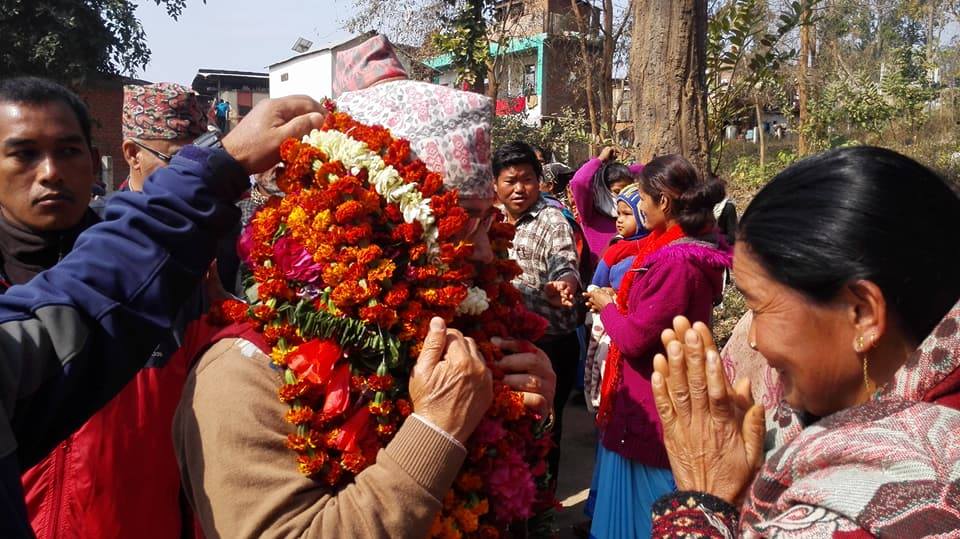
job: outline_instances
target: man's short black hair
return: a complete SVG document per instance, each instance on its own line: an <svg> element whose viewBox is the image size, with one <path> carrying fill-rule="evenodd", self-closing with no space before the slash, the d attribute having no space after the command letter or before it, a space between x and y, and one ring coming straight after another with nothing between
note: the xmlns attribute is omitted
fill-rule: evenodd
<svg viewBox="0 0 960 539"><path fill-rule="evenodd" d="M538 179L543 177L542 165L538 160L532 146L522 141L512 141L501 146L496 150L493 156L492 163L493 174L495 181L499 176L501 171L507 167L528 164L532 167Z"/></svg>
<svg viewBox="0 0 960 539"><path fill-rule="evenodd" d="M73 112L77 119L88 146L92 148L91 119L88 109L80 97L66 87L46 79L35 77L17 77L8 79L0 80L0 103L9 103L37 105L59 102L66 104Z"/></svg>

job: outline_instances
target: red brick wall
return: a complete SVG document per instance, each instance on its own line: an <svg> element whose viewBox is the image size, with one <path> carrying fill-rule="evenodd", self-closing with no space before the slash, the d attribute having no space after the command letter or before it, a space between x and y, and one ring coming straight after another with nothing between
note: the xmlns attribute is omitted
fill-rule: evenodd
<svg viewBox="0 0 960 539"><path fill-rule="evenodd" d="M99 151L102 156L112 156L114 169L113 174L114 186L119 185L127 176L129 169L122 156L121 145L123 140L121 123L123 100L123 80L106 80L88 83L84 88L78 88L77 92L86 103L90 111L93 126L92 131L93 144Z"/></svg>

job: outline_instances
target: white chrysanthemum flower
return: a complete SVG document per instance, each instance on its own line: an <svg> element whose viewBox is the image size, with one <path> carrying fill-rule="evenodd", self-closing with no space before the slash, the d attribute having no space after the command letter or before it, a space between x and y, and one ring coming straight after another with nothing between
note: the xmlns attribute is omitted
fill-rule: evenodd
<svg viewBox="0 0 960 539"><path fill-rule="evenodd" d="M406 223L420 222L426 232L433 223L432 211L430 205L430 199L423 199L419 197L411 197L402 198L399 204Z"/></svg>
<svg viewBox="0 0 960 539"><path fill-rule="evenodd" d="M327 131L313 130L310 134L303 137L303 143L312 145L324 152L331 161L339 161L353 174L358 174L361 169L368 170L368 181L381 196L391 203L397 203L407 224L419 221L424 231L424 242L427 246L429 257L434 258L439 256L439 236L429 198L424 199L416 185L405 183L397 170L387 165L379 155L371 150L366 144L338 131ZM312 169L316 170L321 166L319 162L315 162ZM328 179L333 182L339 179L332 175Z"/></svg>
<svg viewBox="0 0 960 539"><path fill-rule="evenodd" d="M480 315L489 308L490 304L486 293L483 289L476 287L469 287L467 297L457 306L457 314L464 314L474 316Z"/></svg>

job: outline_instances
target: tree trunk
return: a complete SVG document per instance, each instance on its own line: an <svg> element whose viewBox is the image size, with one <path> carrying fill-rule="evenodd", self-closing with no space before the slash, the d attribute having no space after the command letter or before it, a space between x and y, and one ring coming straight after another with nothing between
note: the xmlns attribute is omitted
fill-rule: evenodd
<svg viewBox="0 0 960 539"><path fill-rule="evenodd" d="M615 44L613 13L613 0L603 0L603 16L601 60L602 72L599 91L600 111L601 122L607 136L614 137L613 103L613 59Z"/></svg>
<svg viewBox="0 0 960 539"><path fill-rule="evenodd" d="M757 123L757 127L755 133L755 139L759 146L759 159L760 169L764 171L765 163L765 143L763 125L761 100L760 102L759 95L755 101L755 108Z"/></svg>
<svg viewBox="0 0 960 539"><path fill-rule="evenodd" d="M797 79L798 85L799 119L798 130L799 134L798 143L798 155L802 156L808 154L807 139L804 130L808 120L808 66L811 54L811 25L808 0L800 0L802 8L802 19L803 23L800 28L800 48Z"/></svg>
<svg viewBox="0 0 960 539"><path fill-rule="evenodd" d="M640 160L645 161L664 154L679 153L688 159L703 174L707 173L709 161L709 148L707 138L707 120L705 66L707 19L707 0L635 0L633 4L634 16L630 58L630 77L635 140Z"/></svg>
<svg viewBox="0 0 960 539"><path fill-rule="evenodd" d="M585 76L585 92L591 131L591 138L589 152L593 154L597 143L600 139L600 128L595 103L596 85L594 77L594 55L590 54L587 42L589 36L576 0L571 0L571 8L574 14L577 26L579 47Z"/></svg>
<svg viewBox="0 0 960 539"><path fill-rule="evenodd" d="M497 58L493 56L487 65L487 84L485 90L485 94L496 102L498 96L500 83L499 70L500 66L498 65Z"/></svg>

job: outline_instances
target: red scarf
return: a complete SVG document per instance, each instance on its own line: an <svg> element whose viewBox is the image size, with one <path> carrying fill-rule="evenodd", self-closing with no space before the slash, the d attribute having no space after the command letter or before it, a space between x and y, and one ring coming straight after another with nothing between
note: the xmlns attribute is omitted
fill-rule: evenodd
<svg viewBox="0 0 960 539"><path fill-rule="evenodd" d="M639 241L639 250L629 270L625 275L618 292L615 304L622 315L628 315L627 306L631 288L637 276L641 274L640 270L645 264L649 256L671 243L686 236L679 225L674 225L664 231L654 231ZM606 367L601 386L601 402L597 417L597 424L602 429L607 425L612 409L613 392L619 387L622 379L622 358L620 350L616 343L611 341Z"/></svg>

